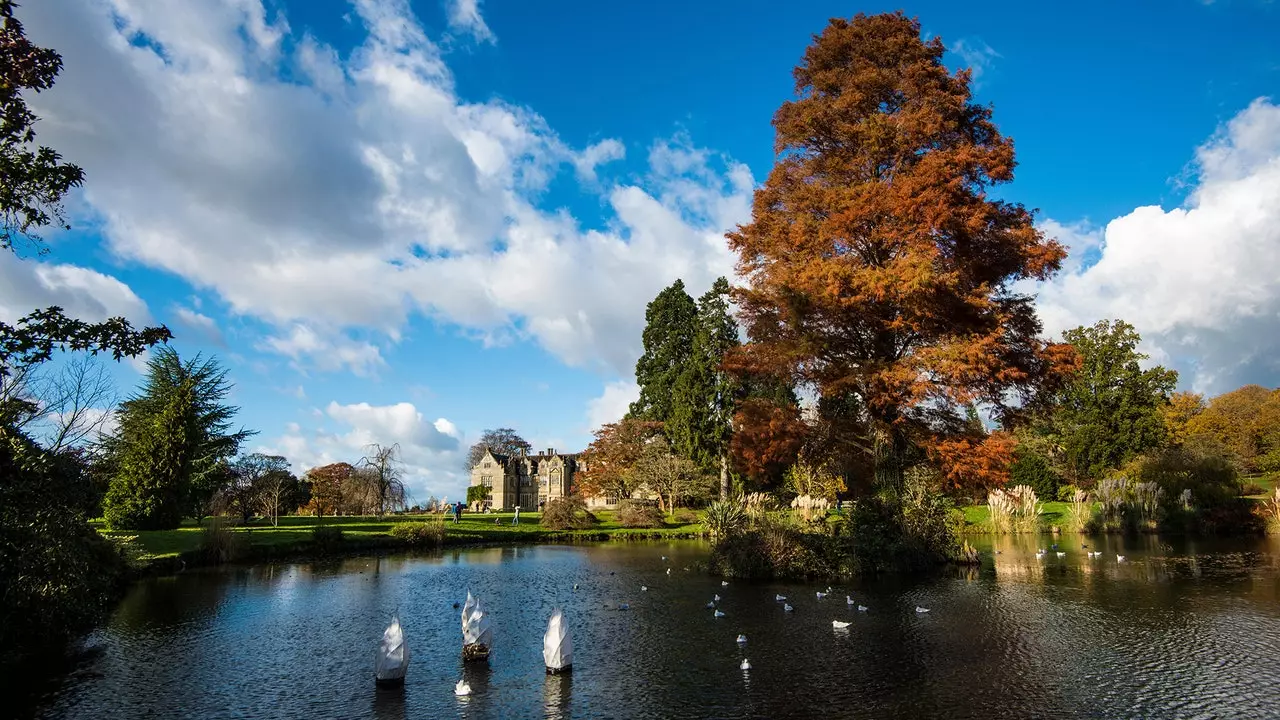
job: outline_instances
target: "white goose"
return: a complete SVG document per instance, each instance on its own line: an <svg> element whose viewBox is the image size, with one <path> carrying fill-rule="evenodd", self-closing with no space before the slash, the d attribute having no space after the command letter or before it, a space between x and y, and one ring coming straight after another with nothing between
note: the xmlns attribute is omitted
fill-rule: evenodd
<svg viewBox="0 0 1280 720"><path fill-rule="evenodd" d="M837 620L833 620L832 623L834 629L844 629L849 627L851 623Z"/></svg>

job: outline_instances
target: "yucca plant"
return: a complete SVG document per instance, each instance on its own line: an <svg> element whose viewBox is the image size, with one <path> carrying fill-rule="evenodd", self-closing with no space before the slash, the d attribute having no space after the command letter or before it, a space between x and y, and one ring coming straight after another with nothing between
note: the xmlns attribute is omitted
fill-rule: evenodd
<svg viewBox="0 0 1280 720"><path fill-rule="evenodd" d="M729 498L715 501L707 507L703 523L706 532L714 539L724 538L740 532L746 529L749 519L744 502L741 498Z"/></svg>

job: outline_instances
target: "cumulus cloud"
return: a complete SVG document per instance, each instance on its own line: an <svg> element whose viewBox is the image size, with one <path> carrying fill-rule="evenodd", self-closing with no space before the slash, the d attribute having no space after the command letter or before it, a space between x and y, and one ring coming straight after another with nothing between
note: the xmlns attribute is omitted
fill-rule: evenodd
<svg viewBox="0 0 1280 720"><path fill-rule="evenodd" d="M628 410L631 403L639 399L640 389L634 380L618 380L606 384L601 396L589 400L586 411L588 427L592 430L596 429L603 425L621 420Z"/></svg>
<svg viewBox="0 0 1280 720"><path fill-rule="evenodd" d="M109 250L117 257L175 274L226 303L232 313L260 318L276 329L264 347L292 358L301 366L373 373L386 343L395 341L415 313L460 325L490 341L530 338L568 363L628 375L637 353L644 303L678 276L696 289L733 269L722 231L748 218L753 179L745 166L696 148L684 137L654 145L648 171L631 184L598 182L597 167L623 156L622 144L608 138L581 150L567 146L535 111L501 102L466 103L456 95L451 70L404 0L359 0L353 7L365 40L343 55L319 38L292 30L284 16L266 12L260 0L140 4L119 0L49 0L23 6L24 20L33 41L60 49L66 64L57 86L33 99L42 118L41 137L86 168L84 198L93 209ZM542 210L537 199L554 177L567 170L598 191L612 216L603 228L584 228L565 212ZM451 17L482 24L476 3L451 4Z"/></svg>
<svg viewBox="0 0 1280 720"><path fill-rule="evenodd" d="M1280 105L1259 98L1225 124L1195 152L1193 186L1183 206L1166 210L1157 206L1141 207L1108 223L1100 233L1079 227L1066 233L1097 258L1092 262L1073 259L1066 272L1048 283L1025 288L1039 293L1038 306L1047 330L1053 333L1101 319L1123 318L1137 328L1155 359L1182 370L1185 384L1205 392L1223 392L1248 382L1280 385L1280 283L1276 282L1275 261L1280 255Z"/></svg>
<svg viewBox="0 0 1280 720"><path fill-rule="evenodd" d="M117 279L93 270L73 265L20 260L9 252L0 253L0 321L12 322L38 308L60 306L69 316L89 322L97 322L112 317L123 316L136 326L148 325L152 320L146 304L125 284Z"/></svg>
<svg viewBox="0 0 1280 720"><path fill-rule="evenodd" d="M218 345L226 345L223 336L215 321L208 316L186 307L176 306L173 311L176 323L182 328L187 330L205 341Z"/></svg>
<svg viewBox="0 0 1280 720"><path fill-rule="evenodd" d="M360 403L344 405L331 401L318 417L336 424L339 429L333 430L320 426L307 430L297 423L289 423L284 434L258 447L257 451L283 455L292 462L295 472L301 473L313 467L336 462L358 463L366 454L371 443L387 446L399 443L407 487L416 499L425 500L429 495L458 497L468 483L462 472L462 435L451 421L441 417L431 422L413 403L403 402L382 406Z"/></svg>

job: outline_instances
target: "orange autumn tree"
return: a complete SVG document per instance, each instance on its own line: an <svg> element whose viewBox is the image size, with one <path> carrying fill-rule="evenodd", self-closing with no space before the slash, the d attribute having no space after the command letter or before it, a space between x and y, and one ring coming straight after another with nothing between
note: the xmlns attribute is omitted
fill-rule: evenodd
<svg viewBox="0 0 1280 720"><path fill-rule="evenodd" d="M747 285L735 295L750 340L728 361L735 370L787 376L827 398L853 397L864 410L871 437L862 449L874 459L876 485L892 492L900 491L903 466L911 445L935 448L954 433L961 408L971 402L987 403L1001 421L1011 420L1017 406L1075 365L1071 347L1042 341L1032 297L1014 289L1018 280L1048 278L1059 269L1065 248L1036 229L1031 212L1019 204L991 198L988 189L1013 180L1014 146L992 123L990 108L972 102L969 70L950 73L942 62L944 47L940 39L922 40L918 22L898 13L833 20L812 42L794 73L797 99L784 103L774 117L777 161L765 184L755 192L752 221L727 235Z"/></svg>
<svg viewBox="0 0 1280 720"><path fill-rule="evenodd" d="M582 456L584 468L575 475L575 493L582 497L603 497L620 500L630 498L638 488L638 480L633 470L643 454L646 443L661 433L664 423L627 418L615 423L606 424L594 432L595 438Z"/></svg>

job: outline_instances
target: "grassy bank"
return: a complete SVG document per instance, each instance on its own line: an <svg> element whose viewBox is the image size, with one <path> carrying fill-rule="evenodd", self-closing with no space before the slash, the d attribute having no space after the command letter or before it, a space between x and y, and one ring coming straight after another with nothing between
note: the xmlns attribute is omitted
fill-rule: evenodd
<svg viewBox="0 0 1280 720"><path fill-rule="evenodd" d="M1071 504L1066 502L1044 502L1042 506L1039 522L1042 531L1046 531L1055 526L1065 529L1068 523ZM991 531L989 506L985 504L971 505L963 507L965 523L965 531L973 533L985 533Z"/></svg>
<svg viewBox="0 0 1280 720"><path fill-rule="evenodd" d="M405 523L435 523L432 518L424 516L349 516L320 518L281 517L278 527L261 520L245 526L225 526L236 547L236 560L251 561L320 554L312 533L318 526L342 531L342 543L323 547L323 554L351 551L410 548L411 544L390 534L393 525ZM539 525L539 513L521 513L519 524L512 525L513 513L464 514L461 522L445 521L445 546L520 543L598 541L698 537L702 531L700 523L679 524L671 523L659 528L626 528L619 525L611 512L598 512L599 523L593 528L570 531L547 530ZM92 523L106 536L135 537L142 564L161 570L180 560L188 565L201 563L209 518L200 525L188 520L178 529L157 531L108 532L99 520Z"/></svg>

